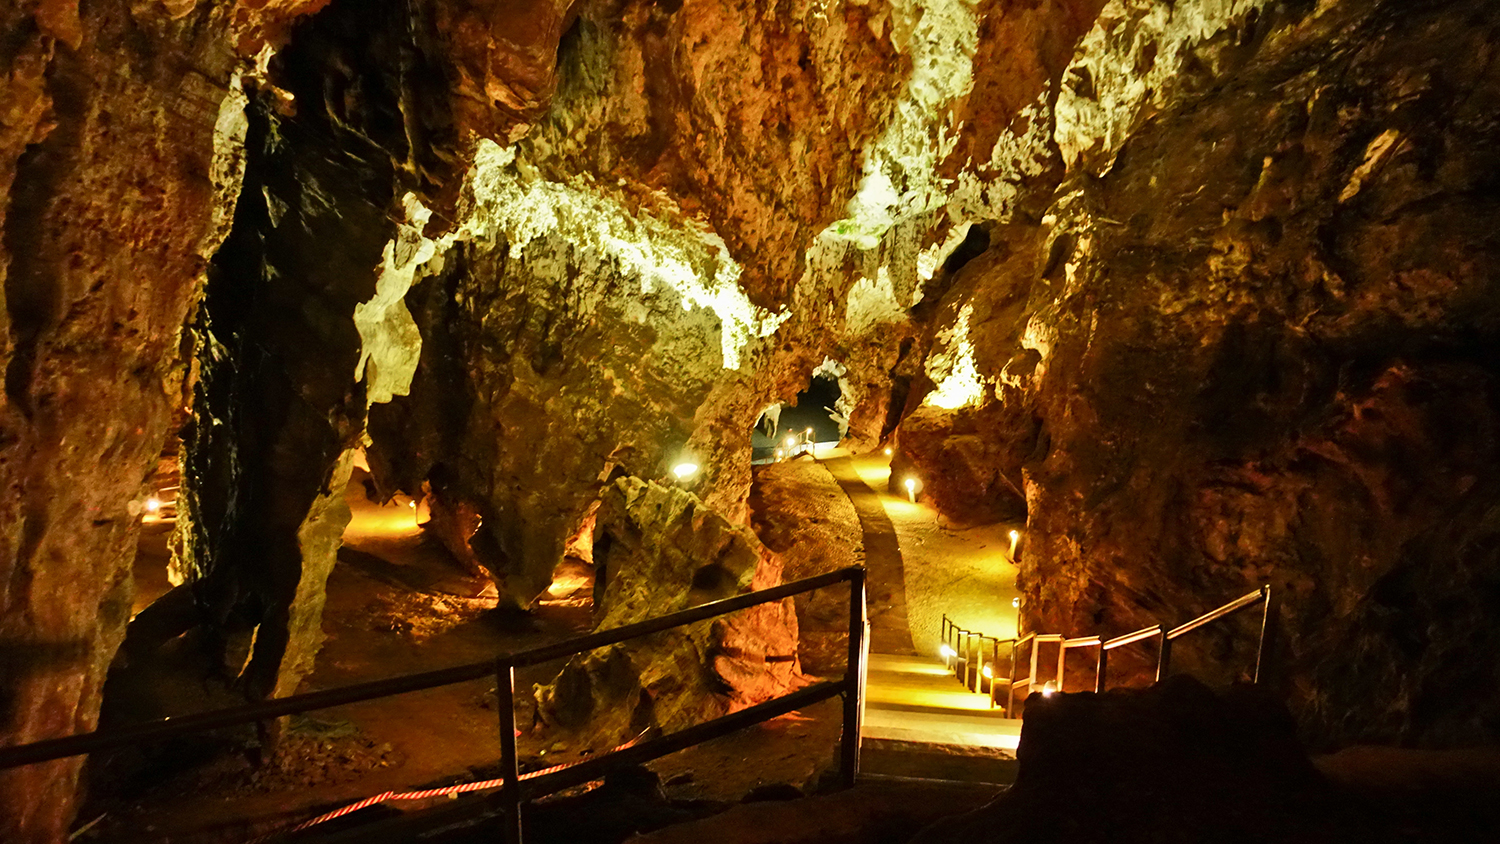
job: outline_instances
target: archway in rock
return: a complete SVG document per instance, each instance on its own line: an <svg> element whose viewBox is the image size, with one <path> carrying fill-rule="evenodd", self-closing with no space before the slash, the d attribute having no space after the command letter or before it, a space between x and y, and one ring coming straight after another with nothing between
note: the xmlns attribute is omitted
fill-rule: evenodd
<svg viewBox="0 0 1500 844"><path fill-rule="evenodd" d="M752 430L752 461L757 465L798 456L814 449L836 446L843 440L848 428L849 403L843 378L844 368L829 358L814 371L807 387L798 393L793 402L773 405L763 412Z"/></svg>

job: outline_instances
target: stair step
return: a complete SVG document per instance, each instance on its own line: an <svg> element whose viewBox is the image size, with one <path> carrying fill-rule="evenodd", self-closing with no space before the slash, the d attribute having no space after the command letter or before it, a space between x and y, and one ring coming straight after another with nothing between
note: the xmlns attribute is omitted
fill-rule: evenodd
<svg viewBox="0 0 1500 844"><path fill-rule="evenodd" d="M950 712L899 710L867 707L862 730L862 737L922 744L992 748L1012 751L1018 746L1021 723L1019 719L1010 719L992 715L963 714Z"/></svg>
<svg viewBox="0 0 1500 844"><path fill-rule="evenodd" d="M952 676L952 672L945 668L941 660L919 656L872 653L868 656L867 669L872 672L885 671L918 675L943 676Z"/></svg>
<svg viewBox="0 0 1500 844"><path fill-rule="evenodd" d="M898 777L973 783L1010 784L1015 780L1018 765L1012 753L985 748L947 746L928 743L916 744L904 741L867 738L862 744L860 777Z"/></svg>
<svg viewBox="0 0 1500 844"><path fill-rule="evenodd" d="M951 688L930 688L890 687L871 681L865 683L865 706L896 705L919 706L925 709L951 709L962 712L990 712L990 695L972 693L955 682Z"/></svg>

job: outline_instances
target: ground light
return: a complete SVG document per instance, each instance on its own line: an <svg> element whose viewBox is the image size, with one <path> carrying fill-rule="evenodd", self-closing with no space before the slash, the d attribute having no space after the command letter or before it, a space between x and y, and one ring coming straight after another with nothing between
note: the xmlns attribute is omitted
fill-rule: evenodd
<svg viewBox="0 0 1500 844"><path fill-rule="evenodd" d="M915 493L916 481L912 478L907 478L904 483L907 490L909 499L911 503L915 503Z"/></svg>
<svg viewBox="0 0 1500 844"><path fill-rule="evenodd" d="M690 462L683 462L673 467L672 471L678 480L686 480L691 478L697 474L700 468L697 464Z"/></svg>
<svg viewBox="0 0 1500 844"><path fill-rule="evenodd" d="M144 503L144 507L147 512L154 514L158 512L162 505L162 501L155 497L149 497Z"/></svg>
<svg viewBox="0 0 1500 844"><path fill-rule="evenodd" d="M1046 682L1041 690L1041 694L1045 697L1051 697L1056 691L1056 684L1052 681Z"/></svg>
<svg viewBox="0 0 1500 844"><path fill-rule="evenodd" d="M1009 531L1010 545L1009 555L1012 560L1014 560L1020 537L1020 532L1016 530Z"/></svg>

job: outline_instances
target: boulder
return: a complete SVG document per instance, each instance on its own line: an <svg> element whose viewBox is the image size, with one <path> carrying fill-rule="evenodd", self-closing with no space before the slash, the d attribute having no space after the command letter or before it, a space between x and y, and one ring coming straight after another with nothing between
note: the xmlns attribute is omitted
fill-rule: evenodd
<svg viewBox="0 0 1500 844"><path fill-rule="evenodd" d="M613 746L651 727L670 732L777 697L803 683L797 655L797 621L792 601L788 599L599 649L572 659L551 684L537 688L539 714L546 724L584 733L601 746ZM595 522L594 566L603 588L596 614L598 631L610 629L781 582L781 563L748 529L731 525L686 491L634 478L622 478L606 489Z"/></svg>

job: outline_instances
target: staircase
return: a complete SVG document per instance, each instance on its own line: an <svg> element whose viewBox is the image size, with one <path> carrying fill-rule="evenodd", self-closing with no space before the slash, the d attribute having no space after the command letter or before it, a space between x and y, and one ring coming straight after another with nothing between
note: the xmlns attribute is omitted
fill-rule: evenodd
<svg viewBox="0 0 1500 844"><path fill-rule="evenodd" d="M865 710L862 733L862 775L888 776L998 783L1012 783L1015 773L1014 752L1019 739L1021 721L1003 717L1001 710L991 710L988 695L967 691L940 662L921 656L871 653L867 666Z"/></svg>

